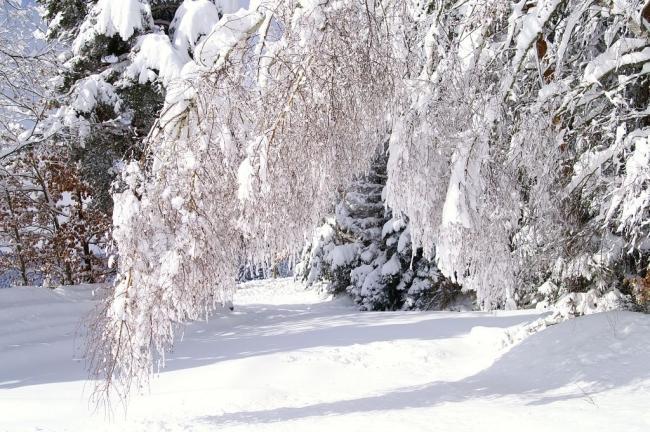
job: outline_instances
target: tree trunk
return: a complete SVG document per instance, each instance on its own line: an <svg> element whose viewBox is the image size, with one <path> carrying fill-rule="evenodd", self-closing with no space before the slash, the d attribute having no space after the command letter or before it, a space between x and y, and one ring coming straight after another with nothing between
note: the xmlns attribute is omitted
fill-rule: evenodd
<svg viewBox="0 0 650 432"><path fill-rule="evenodd" d="M29 281L27 275L26 264L25 259L23 255L23 250L22 239L18 225L18 221L14 210L12 202L11 197L8 190L5 190L5 194L12 220L12 228L14 236L16 243L16 254L18 262L18 266L21 274L23 285L29 285Z"/></svg>

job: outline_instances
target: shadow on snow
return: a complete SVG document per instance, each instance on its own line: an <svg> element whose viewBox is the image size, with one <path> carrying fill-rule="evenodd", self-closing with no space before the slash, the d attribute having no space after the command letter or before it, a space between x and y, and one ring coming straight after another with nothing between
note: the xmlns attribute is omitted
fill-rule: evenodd
<svg viewBox="0 0 650 432"><path fill-rule="evenodd" d="M215 424L244 423L248 424L281 422L311 417L332 416L379 411L431 407L444 403L452 403L475 399L493 399L514 396L530 405L541 405L569 399L581 398L596 407L598 403L598 393L650 379L650 346L647 342L647 336L650 332L650 320L645 317L643 326L638 314L620 312L588 316L550 328L529 337L496 360L490 367L474 375L458 381L436 381L425 385L403 388L384 394L355 399L320 403L299 407L283 407L267 410L238 412L198 418L197 422ZM451 329L442 329L443 336L432 318L430 330L438 337L453 336ZM396 326L388 332L396 337L403 330L408 333L409 327ZM375 340L379 334L372 330L366 334L366 341ZM481 320L467 320L468 325L482 325ZM593 326L600 328L601 333L594 333ZM496 324L495 318L490 318L490 324ZM507 319L498 323L507 326ZM461 331L470 329L466 325ZM629 333L631 340L626 340Z"/></svg>

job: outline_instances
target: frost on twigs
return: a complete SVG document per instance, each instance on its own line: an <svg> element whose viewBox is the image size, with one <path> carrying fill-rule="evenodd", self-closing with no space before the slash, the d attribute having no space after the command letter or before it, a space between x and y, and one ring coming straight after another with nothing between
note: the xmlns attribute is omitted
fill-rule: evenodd
<svg viewBox="0 0 650 432"><path fill-rule="evenodd" d="M647 88L649 68L647 38L640 38L637 22L645 3L637 0L604 5L585 0L494 1L472 0L464 2L432 2L426 19L431 27L414 39L422 41L421 74L404 82L401 113L392 125L387 202L392 209L409 217L414 244L431 251L435 244L438 264L444 274L476 294L479 306L486 309L530 304L536 289L548 276L571 291L609 290L617 287L627 272L643 272L646 260L648 229L638 218L648 214L646 170L641 168L647 157Z"/></svg>
<svg viewBox="0 0 650 432"><path fill-rule="evenodd" d="M103 314L98 337L105 354L94 353L93 370L104 379L102 390L113 388L126 394L133 385L142 386L155 364L164 364L164 354L173 344L175 331L181 323L207 317L220 303L230 302L242 249L253 250L261 256L272 251L290 251L300 247L305 234L327 210L338 190L356 174L367 169L374 151L387 132L386 122L393 85L388 25L393 16L390 2L373 5L358 1L325 3L288 1L260 1L251 9L225 15L194 48L194 59L182 67L179 77L168 84L165 104L158 123L148 139L144 163L125 167L121 190L115 197L114 238L119 249L119 279Z"/></svg>

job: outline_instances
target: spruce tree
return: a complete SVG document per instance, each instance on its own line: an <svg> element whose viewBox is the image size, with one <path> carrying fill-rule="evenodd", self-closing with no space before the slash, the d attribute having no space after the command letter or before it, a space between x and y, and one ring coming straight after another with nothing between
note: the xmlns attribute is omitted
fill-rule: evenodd
<svg viewBox="0 0 650 432"><path fill-rule="evenodd" d="M304 249L302 261L297 269L297 277L310 285L320 282L325 284L327 291L336 295L345 293L351 296L362 310L439 309L449 308L460 295L460 287L442 275L433 261L425 258L421 249L413 250L407 217L395 217L385 204L384 193L387 177L386 169L387 155L383 146L382 151L376 156L367 174L355 179L336 206L335 215L327 219L323 225L317 229L312 240Z"/></svg>
<svg viewBox="0 0 650 432"><path fill-rule="evenodd" d="M109 215L112 209L111 185L115 177L117 161L140 158L143 141L151 128L162 106L165 94L159 82L140 83L125 76L138 37L144 34L162 30L155 26L153 16L148 13L144 3L132 2L141 5L141 16L129 16L125 24L104 15L111 13L109 2L91 2L75 0L41 0L46 9L46 18L49 22L48 36L71 48L62 55L61 76L55 91L66 96L51 119L53 135L51 139L67 148L71 163L77 164L83 177L92 189L94 205ZM171 2L177 7L180 2Z"/></svg>
<svg viewBox="0 0 650 432"><path fill-rule="evenodd" d="M120 171L132 161L149 162L142 159L147 138L162 109L168 83L193 56L193 47L221 17L223 9L220 2L205 0L186 2L179 0L122 0L118 1L40 0L48 23L47 38L64 49L59 58L57 79L51 81L47 116L38 127L39 145L32 154L21 154L18 158L36 159L39 164L21 163L31 169L22 177L38 179L39 200L46 199L38 218L49 220L45 244L52 246L42 248L43 261L35 264L41 277L56 283L98 282L108 274L107 263L108 252L112 249L110 236L113 207L112 194L124 188L118 181ZM33 222L28 214L17 219L6 216L8 228L23 219L26 231ZM204 26L187 26L200 15ZM42 264L52 261L52 257L58 257L59 265ZM53 267L63 267L63 271L53 271ZM7 205L5 214L12 213Z"/></svg>

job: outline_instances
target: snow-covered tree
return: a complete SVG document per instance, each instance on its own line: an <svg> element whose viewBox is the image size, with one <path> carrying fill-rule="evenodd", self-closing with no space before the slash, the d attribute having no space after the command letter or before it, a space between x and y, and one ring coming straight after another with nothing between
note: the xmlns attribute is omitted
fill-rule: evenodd
<svg viewBox="0 0 650 432"><path fill-rule="evenodd" d="M173 343L174 324L205 315L230 294L243 247L259 254L290 253L327 213L341 191L369 168L378 143L390 135L386 201L395 221L407 221L412 251L422 251L452 283L474 292L482 309L509 308L538 301L538 285L556 286L559 293L594 290L588 298L622 286L626 275L645 274L646 254L647 82L649 52L646 5L636 0L608 2L585 0L489 0L448 1L346 0L334 2L261 0L214 23L187 21L195 36L184 46L191 54L178 69L176 46L155 34L144 34L126 72L143 79L168 78L165 103L139 163L129 163L121 174L123 187L115 197L114 236L119 248L120 277L106 314L95 364L99 373L128 384L150 371L153 360ZM406 226L385 233L386 247L398 232L397 252L387 252L381 276L399 275L399 240L406 237ZM147 14L138 9L122 23ZM110 4L142 6L135 1ZM150 44L159 54L152 58Z"/></svg>
<svg viewBox="0 0 650 432"><path fill-rule="evenodd" d="M90 205L89 187L78 171L57 153L51 153L39 147L29 151L24 150L5 161L4 175L0 184L0 233L6 241L4 253L0 257L0 263L5 270L16 270L21 284L42 284L47 286L104 281L108 273L103 251L108 240L105 234L110 226L110 219Z"/></svg>
<svg viewBox="0 0 650 432"><path fill-rule="evenodd" d="M182 68L179 78L168 82L167 99L157 126L147 141L147 156L143 164L130 163L122 174L126 189L116 195L113 235L119 248L120 277L102 325L103 331L94 365L98 373L126 384L150 371L155 352L162 354L173 342L175 323L204 316L221 301L228 301L236 276L242 238L249 248L263 255L269 251L289 252L301 243L305 232L325 213L338 187L366 168L385 126L387 103L392 88L386 23L393 18L392 10L363 2L318 4L314 2L262 1L245 10L226 15L202 33L196 29L192 57ZM175 48L165 52L158 48L154 59L162 77L174 60ZM145 64L147 51L141 51L132 64Z"/></svg>
<svg viewBox="0 0 650 432"><path fill-rule="evenodd" d="M89 194L87 207L92 210L103 213L109 220L112 216L114 183L122 166L142 157L146 138L159 115L162 108L168 83L179 76L183 66L193 58L195 45L224 12L234 8L237 2L201 0L184 2L177 0L102 0L96 1L60 0L41 0L49 24L47 34L51 40L58 40L66 49L59 55L60 71L56 83L56 103L39 133L49 141L49 147L63 146L72 169L77 171L85 183Z"/></svg>
<svg viewBox="0 0 650 432"><path fill-rule="evenodd" d="M389 168L388 203L392 208L409 216L416 245L436 244L441 270L468 289L475 290L483 307L511 306L529 301L528 293L550 276L564 292L596 288L602 291L619 286L626 272L645 271L646 261L640 239L647 236L643 223L634 223L627 215L643 215L647 208L635 182L643 182L643 174L634 167L647 138L644 119L647 48L647 29L641 15L642 1L599 3L588 1L545 0L516 2L478 0L460 3L431 2L430 31L421 39L425 55L421 75L406 84L405 93L411 96L393 130ZM627 214L621 193L636 207Z"/></svg>
<svg viewBox="0 0 650 432"><path fill-rule="evenodd" d="M386 174L387 156L382 145L367 174L355 179L336 207L335 216L327 218L325 223L316 230L312 239L306 246L296 275L309 286L319 282L325 283L327 291L334 294L348 293L363 310L430 309L445 309L460 295L460 288L442 275L433 261L425 258L422 249L413 251L410 236L410 228L407 220L392 217L390 209L385 207L384 192L387 178Z"/></svg>
<svg viewBox="0 0 650 432"><path fill-rule="evenodd" d="M46 84L53 75L54 47L45 42L39 15L33 5L10 0L0 3L0 122L0 273L9 272L9 283L36 284L45 279L70 283L83 280L95 280L94 256L88 249L93 236L84 234L77 225L69 222L86 218L97 227L102 226L81 208L86 204L73 198L61 200L60 187L65 183L79 185L80 180L75 172L64 174L60 169L66 158L57 149L43 149L44 140L39 131L45 121L51 101ZM77 186L75 198L80 197L81 191ZM78 211L72 210L76 202Z"/></svg>
<svg viewBox="0 0 650 432"><path fill-rule="evenodd" d="M2 191L0 206L3 266L22 283L58 284L102 281L108 274L106 267L113 202L111 196L116 175L129 161L142 157L144 140L162 109L166 85L193 56L193 47L225 11L234 10L237 1L111 1L41 0L48 25L45 35L34 5L11 1L3 2L0 17L4 22L0 32L2 62L0 108L3 171L0 180ZM164 65L157 64L161 52L167 55ZM54 51L61 52L57 61Z"/></svg>
<svg viewBox="0 0 650 432"><path fill-rule="evenodd" d="M43 102L46 96L46 89L44 83L51 75L47 70L52 68L54 59L52 48L43 41L44 37L37 11L33 7L23 6L21 1L13 0L4 0L0 5L0 158L5 159L33 143L34 132L45 115L46 107Z"/></svg>
<svg viewBox="0 0 650 432"><path fill-rule="evenodd" d="M351 272L361 264L362 251L369 249L376 249L381 240L382 226L387 220L385 207L382 198L382 193L385 183L386 160L381 147L379 153L373 162L368 173L353 180L351 185L343 194L335 208L334 215L326 217L324 223L316 229L311 240L304 248L296 276L310 286L318 282L327 282L326 290L333 294L345 293L351 285ZM374 258L377 253L365 252Z"/></svg>

